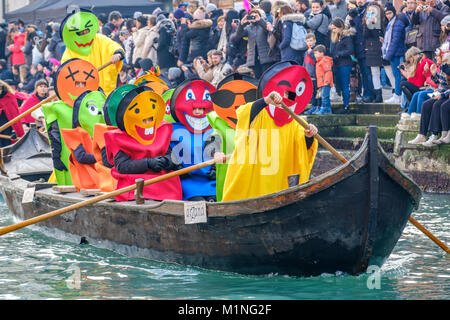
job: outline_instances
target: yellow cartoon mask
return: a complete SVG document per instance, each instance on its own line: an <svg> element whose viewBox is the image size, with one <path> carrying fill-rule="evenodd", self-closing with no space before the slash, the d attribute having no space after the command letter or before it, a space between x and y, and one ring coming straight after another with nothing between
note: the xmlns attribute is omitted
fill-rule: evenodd
<svg viewBox="0 0 450 320"><path fill-rule="evenodd" d="M165 103L161 96L154 92L148 87L142 86L134 89L127 93L120 103L116 115L116 120L119 128L133 138L142 145L151 145L154 141L157 129L163 120L165 112Z"/></svg>

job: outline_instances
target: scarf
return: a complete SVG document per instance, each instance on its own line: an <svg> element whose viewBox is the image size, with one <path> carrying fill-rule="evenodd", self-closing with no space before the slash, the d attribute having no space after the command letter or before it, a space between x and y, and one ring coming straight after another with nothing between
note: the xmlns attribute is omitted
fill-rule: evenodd
<svg viewBox="0 0 450 320"><path fill-rule="evenodd" d="M394 24L397 18L396 15L388 24L385 35L384 40L382 46L382 56L386 61L386 57L392 38L392 33Z"/></svg>

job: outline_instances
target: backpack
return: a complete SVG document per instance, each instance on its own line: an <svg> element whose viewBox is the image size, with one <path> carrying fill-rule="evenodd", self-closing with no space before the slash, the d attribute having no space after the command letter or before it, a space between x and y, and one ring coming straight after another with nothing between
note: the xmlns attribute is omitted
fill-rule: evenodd
<svg viewBox="0 0 450 320"><path fill-rule="evenodd" d="M174 57L178 57L178 55L177 40L176 42L177 36L176 29L172 28L170 24L166 23L163 26L168 36L169 40L168 49L169 53L173 55Z"/></svg>
<svg viewBox="0 0 450 320"><path fill-rule="evenodd" d="M293 23L292 32L290 43L290 47L295 50L306 50L307 46L306 45L306 36L307 32L305 28L301 25L296 23Z"/></svg>

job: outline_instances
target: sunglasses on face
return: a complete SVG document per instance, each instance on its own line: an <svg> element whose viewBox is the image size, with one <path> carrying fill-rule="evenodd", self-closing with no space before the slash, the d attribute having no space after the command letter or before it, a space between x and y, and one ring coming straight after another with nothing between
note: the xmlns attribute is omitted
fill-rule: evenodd
<svg viewBox="0 0 450 320"><path fill-rule="evenodd" d="M256 99L257 93L257 89L251 89L243 93L236 93L232 91L224 89L225 90L219 90L215 92L211 93L214 102L215 101L220 101L220 104L215 102L218 105L223 108L227 108L231 107L234 103L236 96L240 95L244 96L244 100L247 102L255 101Z"/></svg>

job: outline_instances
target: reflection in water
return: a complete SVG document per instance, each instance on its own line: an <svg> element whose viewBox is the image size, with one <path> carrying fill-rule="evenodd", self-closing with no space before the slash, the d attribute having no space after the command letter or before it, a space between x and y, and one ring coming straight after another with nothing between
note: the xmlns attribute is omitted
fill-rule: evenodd
<svg viewBox="0 0 450 320"><path fill-rule="evenodd" d="M363 274L355 277L339 273L307 278L297 278L277 275L251 276L205 270L173 264L163 263L123 256L111 251L61 240L46 236L41 232L25 229L2 236L0 243L0 299L448 299L450 291L450 270L449 257L430 240L412 225L408 224L393 253L383 266L379 275L379 289L368 289L368 285L376 275ZM439 195L425 195L420 208L413 216L440 239L449 244L450 221L447 216L450 211L450 197ZM13 220L4 202L0 202L0 225L12 224Z"/></svg>

